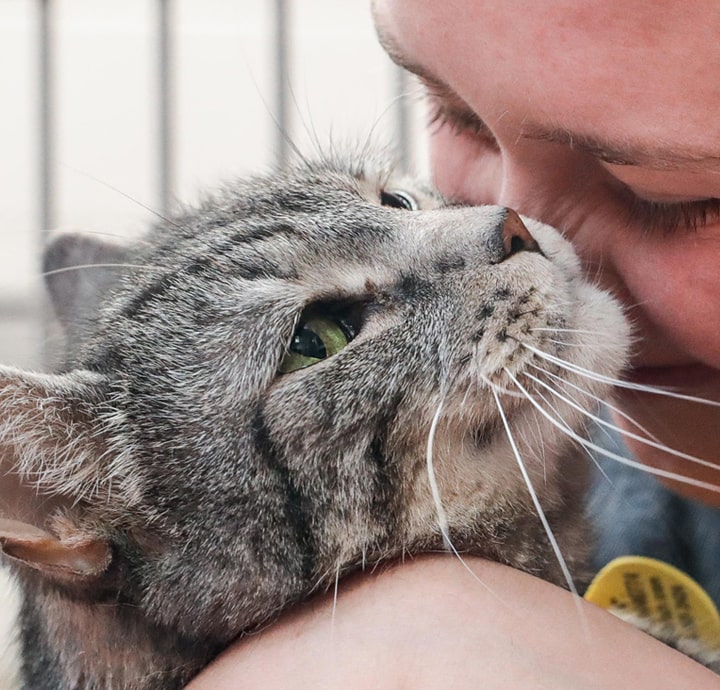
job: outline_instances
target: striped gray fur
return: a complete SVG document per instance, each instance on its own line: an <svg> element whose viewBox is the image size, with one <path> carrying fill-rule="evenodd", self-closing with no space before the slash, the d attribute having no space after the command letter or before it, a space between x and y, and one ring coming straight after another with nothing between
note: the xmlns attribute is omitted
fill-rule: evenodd
<svg viewBox="0 0 720 690"><path fill-rule="evenodd" d="M59 315L69 329L68 356L58 374L36 374L0 368L0 461L8 482L42 498L4 511L0 542L23 588L24 687L60 690L179 688L233 640L351 571L444 546L426 469L427 435L440 402L444 407L433 450L436 476L452 540L457 549L492 558L563 584L562 575L524 485L487 382L511 389L504 367L520 377L532 361L578 384L580 377L539 360L520 341L610 377L623 365L629 332L616 302L584 280L570 245L549 227L524 219L541 250L509 252L502 242L508 211L498 207L466 208L451 204L424 185L398 175L378 157L359 156L351 163L337 159L297 165L289 171L238 181L153 227L140 241L122 248L103 239L61 235L48 250L48 271L86 263L126 264L125 268L67 271L62 280L48 280ZM519 397L501 395L518 444L569 565L581 577L587 539L576 496L584 465L574 444ZM279 373L294 334L309 315L353 321L353 336L345 348L309 367ZM400 188L415 196L418 211L381 205L382 193ZM582 430L582 415L565 403L556 404L565 425ZM20 534L19 523L34 525L48 535L41 546ZM582 382L596 396L608 392L599 382ZM47 562L47 550L61 552L61 564ZM582 334L588 331L614 334L606 340ZM544 328L578 329L559 336Z"/></svg>

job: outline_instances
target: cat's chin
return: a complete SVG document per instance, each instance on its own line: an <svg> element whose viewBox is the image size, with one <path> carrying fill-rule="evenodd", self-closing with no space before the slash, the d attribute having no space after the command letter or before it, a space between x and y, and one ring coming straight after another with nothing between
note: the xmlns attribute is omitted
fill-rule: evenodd
<svg viewBox="0 0 720 690"><path fill-rule="evenodd" d="M503 427L499 418L475 428L471 435L475 449L480 450L486 450L498 437L498 435L503 433Z"/></svg>

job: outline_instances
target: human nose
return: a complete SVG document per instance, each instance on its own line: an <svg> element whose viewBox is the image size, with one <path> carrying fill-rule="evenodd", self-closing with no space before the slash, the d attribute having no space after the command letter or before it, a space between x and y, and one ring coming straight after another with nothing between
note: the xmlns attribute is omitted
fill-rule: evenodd
<svg viewBox="0 0 720 690"><path fill-rule="evenodd" d="M506 152L498 169L495 203L516 209L521 213L556 227L571 236L586 224L589 214L604 202L605 196L598 187L598 180L592 166L584 165L582 158L553 147L546 151L540 146L518 146L514 151ZM594 203L588 206L588 199L593 199Z"/></svg>
<svg viewBox="0 0 720 690"><path fill-rule="evenodd" d="M458 135L447 127L443 127L433 134L430 148L434 180L441 192L451 198L470 204L488 204L512 208L521 213L556 227L572 237L585 224L589 215L598 211L598 202L605 202L607 193L603 186L603 173L587 161L587 156L556 143L533 140L519 136L516 130L497 132L497 146L492 146L467 135Z"/></svg>

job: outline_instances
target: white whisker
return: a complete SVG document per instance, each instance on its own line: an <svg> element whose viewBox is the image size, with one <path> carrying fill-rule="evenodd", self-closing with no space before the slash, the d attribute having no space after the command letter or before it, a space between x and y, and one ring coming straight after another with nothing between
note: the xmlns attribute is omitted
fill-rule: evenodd
<svg viewBox="0 0 720 690"><path fill-rule="evenodd" d="M61 162L59 164L78 175L83 176L127 199L139 207L149 212L161 220L177 228L182 227L179 223L150 206L146 204L103 179L85 171L65 163Z"/></svg>
<svg viewBox="0 0 720 690"><path fill-rule="evenodd" d="M536 364L529 362L529 366L556 380L560 381L565 385L570 387L600 403L627 421L653 441L660 443L659 439L630 415L608 401L595 395L583 388L564 379L560 376L551 372Z"/></svg>
<svg viewBox="0 0 720 690"><path fill-rule="evenodd" d="M489 389L498 391L505 395L512 397L525 399L523 395L515 391L508 390L508 389L492 382L484 375L480 375L480 379L486 384Z"/></svg>
<svg viewBox="0 0 720 690"><path fill-rule="evenodd" d="M627 430L625 430L605 420L589 411L569 398L563 395L543 381L528 372L524 372L526 376L545 388L569 405L604 427L614 430L627 437L654 448L675 456L720 472L720 466L714 463L674 449L661 443L656 442Z"/></svg>
<svg viewBox="0 0 720 690"><path fill-rule="evenodd" d="M163 269L158 266L115 263L95 263L91 264L87 264L64 267L44 272L41 275L45 277L53 275L77 270L92 269L117 268L124 268L156 271L160 271Z"/></svg>
<svg viewBox="0 0 720 690"><path fill-rule="evenodd" d="M584 334L596 336L603 336L604 334L596 331L577 329L563 328L541 327L535 327L528 329L532 332L542 332L565 333L571 333Z"/></svg>
<svg viewBox="0 0 720 690"><path fill-rule="evenodd" d="M656 476L715 492L720 494L720 487L706 482L681 475L676 473L645 465L608 450L582 437L573 431L566 428L541 407L514 376L506 370L507 374L526 395L531 404L553 425L584 446L620 463Z"/></svg>
<svg viewBox="0 0 720 690"><path fill-rule="evenodd" d="M586 619L580 603L581 598L574 583L573 579L551 527L543 510L538 497L516 444L497 391L493 387L492 392L510 445L531 498L555 555L568 587L574 596L573 598L584 625L586 625Z"/></svg>
<svg viewBox="0 0 720 690"><path fill-rule="evenodd" d="M584 349L588 349L588 345L584 343L573 343L550 338L547 338L547 342L550 342L559 345L563 347L579 347Z"/></svg>
<svg viewBox="0 0 720 690"><path fill-rule="evenodd" d="M563 430L567 433L572 433L572 429L564 420L560 411L541 393L536 393L553 413L555 414L557 419L563 426ZM582 450L588 457L598 470L609 483L613 484L609 477L596 458L588 449L583 446Z"/></svg>
<svg viewBox="0 0 720 690"><path fill-rule="evenodd" d="M540 357L556 364L568 370L599 382L609 384L617 387L670 397L681 400L718 407L720 407L720 401L715 401L684 394L674 392L665 388L649 386L625 381L600 374L570 363L562 359L544 352L535 347L521 341L518 341L522 346L536 354Z"/></svg>
<svg viewBox="0 0 720 690"><path fill-rule="evenodd" d="M444 397L440 402L433 417L428 435L426 457L428 477L431 492L437 515L439 528L443 537L443 542L445 549L453 554L465 569L488 593L505 606L511 607L502 599L472 570L457 550L450 539L448 518L442 503L441 497L434 470L433 451L437 427L442 414L444 402Z"/></svg>
<svg viewBox="0 0 720 690"><path fill-rule="evenodd" d="M443 410L444 399L439 403L433 418L428 436L426 454L426 458L428 477L431 493L436 510L438 519L438 523L443 539L446 550L454 550L449 534L449 527L446 513L443 507L440 494L435 475L433 459L433 453L436 430Z"/></svg>
<svg viewBox="0 0 720 690"><path fill-rule="evenodd" d="M127 236L120 233L106 232L94 230L90 230L82 229L78 234L85 236L93 236L108 237L114 240L121 240L125 242L129 242L133 245L140 244L148 247L152 247L153 243L140 237L134 236L127 237Z"/></svg>

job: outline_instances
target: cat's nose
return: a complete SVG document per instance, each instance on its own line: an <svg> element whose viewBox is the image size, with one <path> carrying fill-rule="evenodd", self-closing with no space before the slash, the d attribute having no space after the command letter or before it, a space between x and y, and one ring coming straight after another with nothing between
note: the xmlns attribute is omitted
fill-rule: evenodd
<svg viewBox="0 0 720 690"><path fill-rule="evenodd" d="M503 259L506 259L517 253L522 251L541 252L541 249L519 216L517 212L510 208L505 209L506 214L500 229L502 236L502 242L504 253Z"/></svg>

